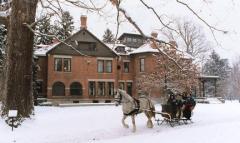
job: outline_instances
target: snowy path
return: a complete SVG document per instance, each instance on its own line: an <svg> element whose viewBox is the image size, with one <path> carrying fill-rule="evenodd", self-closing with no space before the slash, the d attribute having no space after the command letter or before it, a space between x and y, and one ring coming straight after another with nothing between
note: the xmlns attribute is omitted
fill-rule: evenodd
<svg viewBox="0 0 240 143"><path fill-rule="evenodd" d="M4 124L4 120L0 119L0 143L12 143L15 138L16 143L86 143L90 142L99 143L154 143L158 142L167 143L228 143L226 142L235 143L239 143L240 115L240 104L237 102L232 103L228 102L225 104L198 104L195 109L193 117L194 124L178 126L173 128L166 125L157 126L156 122L153 129L148 129L146 126L146 117L142 114L138 115L136 119L137 131L136 133L132 133L130 129L123 128L121 124L121 107L108 106L98 107L69 107L65 108L55 107L36 107L36 115L33 119L25 121L23 125L17 129L12 134L11 128ZM129 124L131 119L126 119ZM161 106L157 106L158 110Z"/></svg>

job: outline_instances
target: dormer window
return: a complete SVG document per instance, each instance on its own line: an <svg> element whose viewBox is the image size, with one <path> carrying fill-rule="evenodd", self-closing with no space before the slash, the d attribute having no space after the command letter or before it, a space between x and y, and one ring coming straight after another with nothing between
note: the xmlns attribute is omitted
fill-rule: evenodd
<svg viewBox="0 0 240 143"><path fill-rule="evenodd" d="M120 53L125 53L125 47L123 46L118 46L116 49L117 52Z"/></svg>

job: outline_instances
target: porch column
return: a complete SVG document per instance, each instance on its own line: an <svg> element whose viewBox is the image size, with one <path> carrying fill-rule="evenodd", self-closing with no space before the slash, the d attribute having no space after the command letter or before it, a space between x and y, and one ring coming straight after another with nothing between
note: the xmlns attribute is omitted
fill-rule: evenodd
<svg viewBox="0 0 240 143"><path fill-rule="evenodd" d="M205 97L205 80L202 80L202 85L203 97Z"/></svg>
<svg viewBox="0 0 240 143"><path fill-rule="evenodd" d="M216 82L217 84L217 79L215 79L214 82L214 88L215 86L214 94L216 98L217 95L217 87Z"/></svg>

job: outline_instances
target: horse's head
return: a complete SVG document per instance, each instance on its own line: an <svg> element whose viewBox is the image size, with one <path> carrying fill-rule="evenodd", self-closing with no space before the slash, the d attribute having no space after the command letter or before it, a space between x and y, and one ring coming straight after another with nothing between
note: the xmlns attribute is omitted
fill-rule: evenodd
<svg viewBox="0 0 240 143"><path fill-rule="evenodd" d="M115 100L115 105L117 106L121 104L122 100L122 96L120 92L119 91L118 89L115 93L115 98L114 96Z"/></svg>

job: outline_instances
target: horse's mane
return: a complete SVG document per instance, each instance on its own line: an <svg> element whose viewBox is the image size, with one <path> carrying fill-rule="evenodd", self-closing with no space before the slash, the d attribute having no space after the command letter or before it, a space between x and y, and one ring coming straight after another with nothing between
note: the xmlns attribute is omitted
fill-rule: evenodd
<svg viewBox="0 0 240 143"><path fill-rule="evenodd" d="M127 99L131 101L135 101L134 100L129 94L127 94L125 90L119 89L118 88L119 93Z"/></svg>

